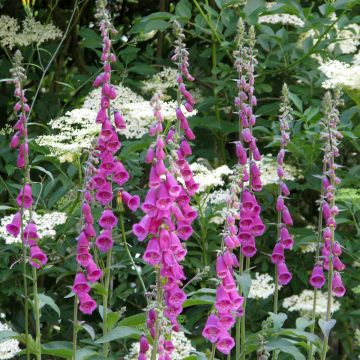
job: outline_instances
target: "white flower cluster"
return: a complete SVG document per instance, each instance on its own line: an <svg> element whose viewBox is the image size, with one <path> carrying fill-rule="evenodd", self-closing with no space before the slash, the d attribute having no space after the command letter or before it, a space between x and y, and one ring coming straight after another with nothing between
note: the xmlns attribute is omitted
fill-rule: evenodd
<svg viewBox="0 0 360 360"><path fill-rule="evenodd" d="M40 238L50 237L54 237L56 234L55 227L65 223L67 218L66 214L61 212L52 212L46 213L42 215L35 212L33 212L32 217L37 227L38 233ZM6 244L18 243L21 242L20 235L16 238L6 232L6 225L10 223L14 215L10 215L2 218L0 224L0 239L4 239ZM29 212L25 210L25 220L28 221L29 219Z"/></svg>
<svg viewBox="0 0 360 360"><path fill-rule="evenodd" d="M16 354L20 352L19 341L14 339L10 339L2 342L0 342L0 360L12 359L14 358ZM2 331L11 330L11 329L7 324L0 321L0 332ZM5 316L2 314L0 314L0 317L2 318Z"/></svg>
<svg viewBox="0 0 360 360"><path fill-rule="evenodd" d="M308 317L310 316L313 308L314 290L305 290L299 295L294 295L284 299L283 303L283 307L291 311L296 311L300 312L301 316ZM317 296L316 315L322 317L326 315L327 307L327 294L317 290ZM332 308L332 312L338 311L340 308L340 303L333 300Z"/></svg>
<svg viewBox="0 0 360 360"><path fill-rule="evenodd" d="M260 166L262 185L266 185L278 182L277 165L276 158L269 154L262 157L262 159L258 163L259 168ZM284 167L284 175L283 180L294 180L296 178L301 176L299 172L295 167L288 164L284 164L283 169Z"/></svg>
<svg viewBox="0 0 360 360"><path fill-rule="evenodd" d="M305 254L306 253L311 253L315 252L317 247L317 243L315 242L310 242L306 244L301 246L300 251Z"/></svg>
<svg viewBox="0 0 360 360"><path fill-rule="evenodd" d="M274 294L275 288L275 286L274 281L272 276L266 273L264 274L255 273L255 278L252 279L251 287L250 290L248 298L259 299L265 299L269 297Z"/></svg>
<svg viewBox="0 0 360 360"><path fill-rule="evenodd" d="M300 18L298 16L286 13L281 13L283 14L277 14L263 15L259 17L259 23L276 24L280 24L293 26L298 27L304 27L304 21ZM273 6L277 4L276 2L268 2L266 6L270 11Z"/></svg>
<svg viewBox="0 0 360 360"><path fill-rule="evenodd" d="M326 89L332 89L338 87L345 89L352 90L360 90L360 52L353 60L352 64L348 64L337 60L332 60L322 63L319 68L322 73L326 76L326 80L321 85Z"/></svg>
<svg viewBox="0 0 360 360"><path fill-rule="evenodd" d="M20 31L20 26L17 19L11 17L3 14L0 18L0 42L1 46L11 49L16 46L28 46L32 44L40 45L47 41L56 39L62 36L61 30L52 24L43 24L35 19L34 17L26 17L22 23L22 30Z"/></svg>
<svg viewBox="0 0 360 360"><path fill-rule="evenodd" d="M186 337L184 333L180 331L181 332L172 332L171 339L175 348L171 355L171 360L182 360L190 355L196 351L189 340ZM124 357L124 360L137 360L138 358L140 348L139 345L139 341L133 343L130 349L129 354ZM152 348L150 344L150 348L148 352L149 354ZM157 358L158 360L158 355Z"/></svg>
<svg viewBox="0 0 360 360"><path fill-rule="evenodd" d="M86 149L90 149L92 142L96 137L100 129L100 125L96 123L96 118L101 96L101 89L94 89L86 98L82 107L68 112L63 116L49 122L50 127L55 130L55 134L41 136L35 139L38 144L49 148L51 156L58 157L60 162L73 162L76 156L81 155L82 151ZM154 120L152 107L148 101L125 86L120 85L115 86L118 96L112 103L112 110L121 112L125 119L126 123L126 129L121 132L128 139L139 139L147 133L150 125ZM162 103L162 113L167 120L175 120L176 101L167 101ZM183 113L188 117L196 114L196 110L189 114L183 106L182 109Z"/></svg>
<svg viewBox="0 0 360 360"><path fill-rule="evenodd" d="M48 123L51 129L55 130L54 134L38 136L35 140L39 145L48 147L50 151L50 155L58 158L60 162L73 162L75 157L80 155L84 149L90 149L93 140L100 130L100 125L95 123L96 114L94 111L83 108L81 109L75 109L66 113L64 116L52 120Z"/></svg>
<svg viewBox="0 0 360 360"><path fill-rule="evenodd" d="M159 72L153 76L148 80L143 82L143 91L151 93L155 93L155 92L164 94L170 88L175 88L177 85L176 79L178 72L177 68L165 67Z"/></svg>
<svg viewBox="0 0 360 360"><path fill-rule="evenodd" d="M215 169L211 169L199 162L195 162L190 165L193 175L195 182L199 184L198 192L200 193L205 191L209 188L211 188L225 185L224 178L230 175L234 172L226 165L223 165Z"/></svg>

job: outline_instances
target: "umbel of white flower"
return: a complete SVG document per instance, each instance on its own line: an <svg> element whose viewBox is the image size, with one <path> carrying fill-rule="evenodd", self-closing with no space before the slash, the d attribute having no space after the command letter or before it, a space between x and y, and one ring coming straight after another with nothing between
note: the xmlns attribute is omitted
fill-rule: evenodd
<svg viewBox="0 0 360 360"><path fill-rule="evenodd" d="M26 17L23 21L21 27L17 19L11 17L3 14L0 18L0 45L11 50L15 47L25 47L35 43L38 46L49 40L54 40L62 36L61 30L52 24L43 24L31 16Z"/></svg>
<svg viewBox="0 0 360 360"><path fill-rule="evenodd" d="M50 155L58 158L60 162L73 162L82 151L91 149L93 140L96 138L101 126L95 122L101 95L101 89L95 89L86 97L82 108L67 112L64 116L54 119L49 122L49 127L55 131L55 133L39 136L35 140L39 145L48 147L50 151ZM150 124L153 120L153 110L151 104L141 96L137 94L127 87L120 85L114 87L119 95L112 103L112 111L121 111L122 115L126 118L126 129L122 130L122 134L128 139L141 139L147 132ZM162 112L166 120L173 120L177 105L175 101L162 102ZM187 117L194 115L196 111L188 114L185 108L181 108Z"/></svg>
<svg viewBox="0 0 360 360"><path fill-rule="evenodd" d="M14 339L4 341L0 342L0 360L5 360L14 358L16 354L20 352L19 341ZM0 322L0 332L2 331L11 330L9 326L5 323L1 321ZM4 318L4 314L0 314L0 318Z"/></svg>
<svg viewBox="0 0 360 360"><path fill-rule="evenodd" d="M43 214L39 214L33 211L32 216L32 220L36 223L38 232L40 238L50 237L54 237L56 235L55 226L63 224L66 222L67 216L65 213L59 212L51 212ZM6 229L6 225L10 223L14 215L10 215L2 218L0 222L0 239L4 240L6 244L21 243L20 234L15 238L7 233ZM26 222L28 222L30 217L28 211L25 211L24 216Z"/></svg>

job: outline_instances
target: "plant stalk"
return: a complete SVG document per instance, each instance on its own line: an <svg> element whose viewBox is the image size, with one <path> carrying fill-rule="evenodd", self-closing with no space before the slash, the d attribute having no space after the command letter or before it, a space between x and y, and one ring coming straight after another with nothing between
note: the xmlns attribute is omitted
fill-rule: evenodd
<svg viewBox="0 0 360 360"><path fill-rule="evenodd" d="M73 360L76 360L77 342L77 336L78 328L77 330L78 314L78 298L76 294L75 293L74 297L73 320Z"/></svg>
<svg viewBox="0 0 360 360"><path fill-rule="evenodd" d="M111 271L112 253L112 249L109 249L109 250L107 254L106 266L105 285L105 293L103 296L103 336L105 336L108 331L107 318L108 303L109 295L110 281ZM107 358L109 350L109 343L107 342L103 344L103 356Z"/></svg>
<svg viewBox="0 0 360 360"><path fill-rule="evenodd" d="M156 360L158 349L158 342L160 334L160 324L159 313L156 314L155 329L155 336L153 340L153 346L151 354L151 360ZM158 268L157 273L157 279L156 283L157 293L157 309L162 308L162 288L161 283L160 268Z"/></svg>
<svg viewBox="0 0 360 360"><path fill-rule="evenodd" d="M40 320L40 316L39 301L38 297L37 278L37 270L34 266L32 269L33 281L33 286L34 306L34 311L36 326L36 358L37 360L41 360L41 337Z"/></svg>

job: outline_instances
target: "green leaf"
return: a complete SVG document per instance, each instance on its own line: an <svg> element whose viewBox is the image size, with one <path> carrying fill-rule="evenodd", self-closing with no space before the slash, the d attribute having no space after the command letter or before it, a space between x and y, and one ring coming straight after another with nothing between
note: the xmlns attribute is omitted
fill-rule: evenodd
<svg viewBox="0 0 360 360"><path fill-rule="evenodd" d="M116 312L109 312L107 315L107 320L108 328L111 329L114 327L120 318L122 314L122 312L120 311Z"/></svg>
<svg viewBox="0 0 360 360"><path fill-rule="evenodd" d="M40 166L32 165L31 164L31 169L35 169L40 171L44 173L50 177L53 184L54 182L55 181L52 173L44 168Z"/></svg>
<svg viewBox="0 0 360 360"><path fill-rule="evenodd" d="M245 273L241 275L239 275L235 274L236 277L241 287L244 297L247 298L249 294L251 286L252 281L250 276L249 273Z"/></svg>
<svg viewBox="0 0 360 360"><path fill-rule="evenodd" d="M285 353L292 355L295 360L303 360L307 359L305 357L297 348L291 341L284 339L279 339L268 342L265 346L266 350L269 351L278 350Z"/></svg>
<svg viewBox="0 0 360 360"><path fill-rule="evenodd" d="M68 359L72 357L72 344L71 342L61 341L56 341L45 344L42 345L42 353L45 355L49 355L62 358Z"/></svg>
<svg viewBox="0 0 360 360"><path fill-rule="evenodd" d="M0 205L0 211L9 210L16 210L15 208L10 206L4 205Z"/></svg>
<svg viewBox="0 0 360 360"><path fill-rule="evenodd" d="M118 326L112 330L104 336L95 341L96 344L101 344L110 342L114 340L126 338L133 338L137 339L141 336L142 332L142 331L136 329L131 327L125 326Z"/></svg>
<svg viewBox="0 0 360 360"><path fill-rule="evenodd" d="M265 1L263 0L250 0L252 1L247 1L245 7L244 6L244 11L245 15L249 17L250 16L255 13L259 13L261 10L265 8Z"/></svg>
<svg viewBox="0 0 360 360"><path fill-rule="evenodd" d="M190 2L187 0L180 0L176 7L175 14L183 18L190 19L191 17L191 11L192 7Z"/></svg>
<svg viewBox="0 0 360 360"><path fill-rule="evenodd" d="M138 314L125 318L119 322L119 325L124 326L134 326L143 325L145 322L146 317L145 313L141 313L139 314Z"/></svg>
<svg viewBox="0 0 360 360"><path fill-rule="evenodd" d="M321 319L320 318L318 322L320 329L321 327L322 333L325 335L323 336L329 337L329 335L332 329L335 325L336 324L336 320L335 319L331 319L328 321Z"/></svg>
<svg viewBox="0 0 360 360"><path fill-rule="evenodd" d="M38 294L38 298L40 302L39 307L40 305L40 309L46 305L50 306L58 315L60 318L60 310L58 306L56 304L54 300L50 297L44 294Z"/></svg>
<svg viewBox="0 0 360 360"><path fill-rule="evenodd" d="M7 340L12 339L19 335L20 334L11 330L3 330L1 331L0 332L0 343Z"/></svg>
<svg viewBox="0 0 360 360"><path fill-rule="evenodd" d="M299 111L303 112L303 105L301 100L298 95L297 95L293 93L289 92L289 97L292 101L296 107Z"/></svg>
<svg viewBox="0 0 360 360"><path fill-rule="evenodd" d="M170 26L170 23L166 21L162 20L148 20L144 26L144 32L147 33L153 31L162 31L166 29Z"/></svg>
<svg viewBox="0 0 360 360"><path fill-rule="evenodd" d="M85 323L85 324L80 325L81 327L82 328L87 332L92 340L95 340L95 332L92 326L88 324Z"/></svg>
<svg viewBox="0 0 360 360"><path fill-rule="evenodd" d="M309 320L301 317L296 319L296 328L300 330L304 330L308 327L314 323L314 321L313 320Z"/></svg>
<svg viewBox="0 0 360 360"><path fill-rule="evenodd" d="M183 305L184 308L187 307L198 305L212 305L215 303L215 299L213 296L207 295L203 295L203 296L186 300Z"/></svg>
<svg viewBox="0 0 360 360"><path fill-rule="evenodd" d="M278 313L276 314L272 312L270 312L270 318L271 318L273 322L274 328L278 330L282 328L285 321L286 321L287 317L288 316L284 313Z"/></svg>

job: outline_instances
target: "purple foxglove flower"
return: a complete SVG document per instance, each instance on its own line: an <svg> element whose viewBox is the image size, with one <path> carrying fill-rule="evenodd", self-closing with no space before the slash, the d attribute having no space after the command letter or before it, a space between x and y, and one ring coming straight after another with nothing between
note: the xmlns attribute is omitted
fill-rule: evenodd
<svg viewBox="0 0 360 360"><path fill-rule="evenodd" d="M87 276L87 280L93 283L100 279L103 275L103 274L102 270L98 268L94 261L91 258L87 266L86 267Z"/></svg>
<svg viewBox="0 0 360 360"><path fill-rule="evenodd" d="M120 187L121 186L127 182L129 180L130 176L129 174L121 162L116 162L115 164L115 168L113 174L113 181L117 183Z"/></svg>
<svg viewBox="0 0 360 360"><path fill-rule="evenodd" d="M216 264L216 272L219 279L223 279L226 277L229 270L228 271L228 267L225 263L224 259L222 255L220 255L217 257Z"/></svg>
<svg viewBox="0 0 360 360"><path fill-rule="evenodd" d="M37 269L39 269L43 266L48 262L48 259L46 255L38 246L35 245L30 247L30 262L29 260L30 265L36 268Z"/></svg>
<svg viewBox="0 0 360 360"><path fill-rule="evenodd" d="M319 289L323 287L326 281L323 270L322 266L318 264L314 266L310 279L310 284L315 288Z"/></svg>
<svg viewBox="0 0 360 360"><path fill-rule="evenodd" d="M342 253L342 249L340 244L338 243L340 242L335 241L332 248L332 251L335 256L340 256Z"/></svg>
<svg viewBox="0 0 360 360"><path fill-rule="evenodd" d="M23 207L26 209L30 208L32 206L33 202L32 193L32 189L30 185L29 184L25 184L23 188L20 191L18 196L16 200L19 207Z"/></svg>
<svg viewBox="0 0 360 360"><path fill-rule="evenodd" d="M282 215L283 223L286 225L291 226L293 225L293 221L290 213L287 207L285 205L282 211Z"/></svg>
<svg viewBox="0 0 360 360"><path fill-rule="evenodd" d="M222 282L223 286L227 292L231 292L235 290L236 290L236 284L232 274L229 272L228 272L225 278L222 279Z"/></svg>
<svg viewBox="0 0 360 360"><path fill-rule="evenodd" d="M140 197L137 195L132 196L132 195L125 191L122 191L121 193L122 199L127 207L132 211L135 212L139 206L140 204Z"/></svg>
<svg viewBox="0 0 360 360"><path fill-rule="evenodd" d="M80 304L79 308L82 313L86 314L91 315L96 308L97 306L96 302L92 299L90 295L86 293L81 293L79 296Z"/></svg>
<svg viewBox="0 0 360 360"><path fill-rule="evenodd" d="M333 265L335 270L338 271L342 271L346 268L345 264L342 263L338 256L335 256L333 259Z"/></svg>
<svg viewBox="0 0 360 360"><path fill-rule="evenodd" d="M231 300L228 292L223 285L219 285L216 292L216 298L215 307L218 311L220 313L226 313L231 310L232 306L232 302Z"/></svg>
<svg viewBox="0 0 360 360"><path fill-rule="evenodd" d="M22 213L18 212L13 216L11 223L7 224L6 227L6 232L11 235L15 237L16 237L19 235L21 226L21 214Z"/></svg>
<svg viewBox="0 0 360 360"><path fill-rule="evenodd" d="M118 221L111 209L105 209L102 214L99 220L99 225L104 229L110 230L116 226Z"/></svg>
<svg viewBox="0 0 360 360"><path fill-rule="evenodd" d="M159 242L156 238L153 238L148 242L146 250L143 256L144 261L153 266L158 265L161 259L161 252Z"/></svg>
<svg viewBox="0 0 360 360"><path fill-rule="evenodd" d="M182 306L183 302L185 301L187 297L184 291L183 290L176 286L175 286L170 289L170 290L166 295L167 299L166 299L168 304L171 306Z"/></svg>
<svg viewBox="0 0 360 360"><path fill-rule="evenodd" d="M265 226L260 217L261 216L256 216L253 222L251 229L251 234L256 237L262 236L264 234L265 230Z"/></svg>
<svg viewBox="0 0 360 360"><path fill-rule="evenodd" d="M234 311L238 310L243 305L244 301L244 297L240 296L240 295L237 290L233 290L235 291L231 291L228 293L232 303L232 305L231 309Z"/></svg>
<svg viewBox="0 0 360 360"><path fill-rule="evenodd" d="M100 187L96 193L96 199L100 204L104 206L108 204L112 201L113 196L112 187L110 183L108 182L105 183Z"/></svg>
<svg viewBox="0 0 360 360"><path fill-rule="evenodd" d="M278 270L278 280L281 285L286 285L291 281L292 277L292 276L287 267L285 263L286 262L281 262L276 265Z"/></svg>
<svg viewBox="0 0 360 360"><path fill-rule="evenodd" d="M229 313L223 313L219 314L219 325L222 330L229 330L235 323L235 319L231 312L227 312Z"/></svg>
<svg viewBox="0 0 360 360"><path fill-rule="evenodd" d="M179 222L177 228L177 233L178 237L182 240L188 240L191 236L193 232L193 230L191 226L185 223Z"/></svg>
<svg viewBox="0 0 360 360"><path fill-rule="evenodd" d="M92 259L92 257L90 253L88 248L78 248L77 253L76 260L79 265L85 268L86 267L88 266Z"/></svg>
<svg viewBox="0 0 360 360"><path fill-rule="evenodd" d="M277 243L274 248L271 256L271 260L274 264L278 264L284 261L285 258L284 253L284 248L282 244L281 243Z"/></svg>
<svg viewBox="0 0 360 360"><path fill-rule="evenodd" d="M285 205L284 202L284 198L282 196L278 196L276 204L276 211L280 212L283 211Z"/></svg>
<svg viewBox="0 0 360 360"><path fill-rule="evenodd" d="M19 134L18 132L14 134L10 142L10 148L15 149L18 147L20 139Z"/></svg>
<svg viewBox="0 0 360 360"><path fill-rule="evenodd" d="M171 197L176 198L180 195L182 188L178 183L174 176L169 172L167 172L166 175L166 186ZM160 193L160 190L159 191Z"/></svg>
<svg viewBox="0 0 360 360"><path fill-rule="evenodd" d="M90 291L90 287L87 281L86 276L82 273L80 272L76 274L75 280L72 289L73 292L78 295L82 293L87 293Z"/></svg>
<svg viewBox="0 0 360 360"><path fill-rule="evenodd" d="M142 335L142 337L140 339L140 352L145 354L149 349L150 348L149 343L146 337L147 336Z"/></svg>
<svg viewBox="0 0 360 360"><path fill-rule="evenodd" d="M335 272L333 276L332 283L332 291L335 297L342 297L345 295L346 291L346 290L342 282L341 276L340 273L336 272Z"/></svg>
<svg viewBox="0 0 360 360"><path fill-rule="evenodd" d="M288 229L284 226L282 226L280 230L280 242L284 248L284 249L291 250L293 246L294 241L292 237L289 233Z"/></svg>
<svg viewBox="0 0 360 360"><path fill-rule="evenodd" d="M251 142L253 138L252 136L249 128L246 128L242 130L242 134L241 132L243 138L246 143L250 143Z"/></svg>
<svg viewBox="0 0 360 360"><path fill-rule="evenodd" d="M28 223L30 224L27 224L24 230L24 240L25 244L32 245L34 245L36 240L39 239L39 235L37 231L37 227L36 224L32 223Z"/></svg>
<svg viewBox="0 0 360 360"><path fill-rule="evenodd" d="M145 162L149 164L150 164L154 161L155 155L155 151L153 147L149 147L149 148L146 154L145 158Z"/></svg>
<svg viewBox="0 0 360 360"><path fill-rule="evenodd" d="M96 239L95 243L97 247L101 252L105 253L109 251L112 247L113 246L113 242L112 235L110 230L103 230L100 234Z"/></svg>
<svg viewBox="0 0 360 360"><path fill-rule="evenodd" d="M218 339L221 332L221 329L219 324L219 320L217 316L213 314L211 314L208 318L204 328L201 335L212 343L216 343Z"/></svg>
<svg viewBox="0 0 360 360"><path fill-rule="evenodd" d="M227 331L223 331L220 335L218 341L216 345L217 350L226 355L230 353L232 349L235 345L235 341L234 340L229 334Z"/></svg>
<svg viewBox="0 0 360 360"><path fill-rule="evenodd" d="M251 238L242 244L241 249L242 254L246 257L253 257L257 251L255 243L255 239L253 237Z"/></svg>
<svg viewBox="0 0 360 360"><path fill-rule="evenodd" d="M284 182L280 182L280 189L283 196L288 196L290 195L290 191L289 191L287 186Z"/></svg>

